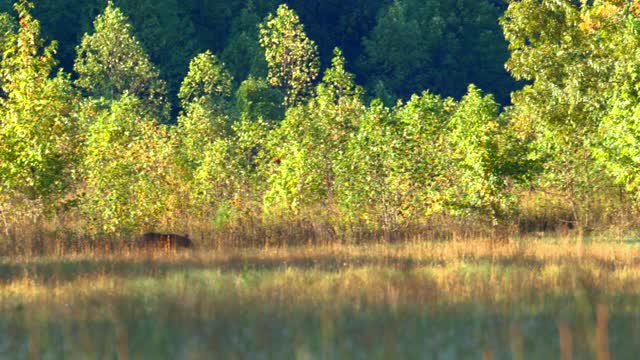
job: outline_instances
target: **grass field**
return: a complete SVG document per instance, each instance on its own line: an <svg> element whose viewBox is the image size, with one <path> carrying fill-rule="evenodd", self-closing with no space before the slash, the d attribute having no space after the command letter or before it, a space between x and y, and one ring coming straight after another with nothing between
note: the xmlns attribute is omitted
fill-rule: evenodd
<svg viewBox="0 0 640 360"><path fill-rule="evenodd" d="M640 247L626 243L592 243L580 245L570 241L544 240L496 244L482 240L461 242L424 242L351 246L278 247L243 249L203 249L179 253L92 252L0 259L0 358L85 359L209 359L216 358L243 359L411 359L484 359L605 359L636 358L640 352Z"/></svg>

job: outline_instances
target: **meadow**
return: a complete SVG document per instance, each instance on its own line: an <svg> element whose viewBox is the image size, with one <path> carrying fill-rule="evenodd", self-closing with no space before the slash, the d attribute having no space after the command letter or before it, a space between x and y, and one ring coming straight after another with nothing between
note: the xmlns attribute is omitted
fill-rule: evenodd
<svg viewBox="0 0 640 360"><path fill-rule="evenodd" d="M312 8L315 20L331 18L357 30L368 11L348 12L306 1L148 1L47 1L16 0L11 13L0 12L0 359L16 359L584 359L639 358L640 340L640 0L602 0L440 1L436 0L356 1L370 4L370 28L358 30L354 41L318 35L337 26L304 27ZM184 251L134 251L121 244L146 231L190 233L197 248ZM221 42L193 39L198 23L206 24ZM162 23L151 8L185 19L184 26ZM490 69L507 70L514 80L506 84ZM210 12L226 30L219 34L212 22L200 17ZM171 39L161 39L157 27L171 29ZM55 29L68 13L78 20ZM306 31L329 44L318 47ZM177 42L192 49L180 52ZM50 11L55 3L66 11ZM187 14L198 14L191 25ZM161 55L167 45L172 56Z"/></svg>
<svg viewBox="0 0 640 360"><path fill-rule="evenodd" d="M134 252L126 249L81 251L0 258L0 358L65 359L101 358L206 359L217 358L240 359L465 359L584 359L635 358L640 348L640 248L633 242L590 241L582 243L566 237L497 242L488 240L446 241L415 241L358 245L334 245L203 248L184 252Z"/></svg>

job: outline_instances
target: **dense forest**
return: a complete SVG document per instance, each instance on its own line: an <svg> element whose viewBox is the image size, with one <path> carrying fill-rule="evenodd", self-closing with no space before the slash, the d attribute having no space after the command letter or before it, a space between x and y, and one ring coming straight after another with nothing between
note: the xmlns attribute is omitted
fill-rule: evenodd
<svg viewBox="0 0 640 360"><path fill-rule="evenodd" d="M43 0L36 3L20 0L0 16L0 227L5 238L16 238L26 223L95 238L154 229L179 229L193 233L229 229L245 237L264 238L266 229L283 236L282 226L306 236L333 238L367 232L397 233L407 229L465 224L484 225L493 231L567 229L586 231L634 227L640 183L640 1L631 0L516 0L510 2L482 0L386 0L345 2L300 0L282 4L268 0L218 1L186 0L112 1Z"/></svg>
<svg viewBox="0 0 640 360"><path fill-rule="evenodd" d="M394 2L389 0L349 1L295 0L286 3L299 15L307 34L317 43L323 69L330 65L333 48L338 46L352 62L350 69L356 74L358 83L365 84L372 96L381 97L391 106L397 98L407 99L413 94L428 89L444 96L462 97L466 90L466 84L473 83L494 94L500 103L507 104L516 84L503 67L508 56L507 45L497 20L506 8L506 0L427 1L407 0ZM134 33L168 85L168 91L177 106L176 95L191 58L207 49L218 54L238 83L249 76L264 77L268 72L262 49L258 44L258 24L281 3L275 0L232 0L228 1L176 0L115 0L113 4L121 9L133 26ZM82 35L92 31L93 21L104 9L107 0L40 0L35 3L34 16L41 21L43 39L59 41L57 60L65 70L71 71ZM10 1L0 3L0 11L12 13Z"/></svg>

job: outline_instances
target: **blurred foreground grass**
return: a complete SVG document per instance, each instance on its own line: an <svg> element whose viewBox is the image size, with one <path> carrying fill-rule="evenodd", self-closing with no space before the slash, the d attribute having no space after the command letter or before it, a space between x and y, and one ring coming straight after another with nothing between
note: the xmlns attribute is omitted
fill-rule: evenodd
<svg viewBox="0 0 640 360"><path fill-rule="evenodd" d="M618 243L594 243L586 245L542 240L532 242L497 244L485 241L449 242L420 242L395 245L288 247L253 249L214 249L180 253L85 253L0 259L0 358L103 359L218 359L335 359L407 359L414 358L437 359L481 358L510 359L582 359L637 358L640 351L640 246Z"/></svg>

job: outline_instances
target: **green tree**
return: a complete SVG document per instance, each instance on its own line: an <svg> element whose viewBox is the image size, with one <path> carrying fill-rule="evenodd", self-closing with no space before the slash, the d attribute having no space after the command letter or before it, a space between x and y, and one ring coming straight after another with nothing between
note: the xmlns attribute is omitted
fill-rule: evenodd
<svg viewBox="0 0 640 360"><path fill-rule="evenodd" d="M513 94L513 108L509 110L509 115L518 131L518 136L524 141L531 143L530 158L542 163L542 172L535 179L535 184L547 191L556 192L570 204L573 212L573 220L580 229L589 227L598 213L605 216L611 212L609 208L596 213L597 208L604 209L613 198L610 193L615 187L602 162L597 161L596 150L600 123L607 113L609 94L618 87L614 74L618 59L612 49L616 41L615 33L621 28L615 24L624 10L623 4L615 1L575 2L570 0L550 1L523 0L511 3L501 22L512 54L506 66L516 79L526 80L531 83ZM610 26L602 26L601 10L614 15Z"/></svg>
<svg viewBox="0 0 640 360"><path fill-rule="evenodd" d="M444 214L450 210L448 201L453 186L457 180L448 175L455 169L448 144L450 119L457 108L457 104L452 98L445 99L426 92L419 96L415 94L407 104L399 104L393 109L386 108L380 100L374 100L366 111L362 111L357 129L351 132L344 154L336 161L336 192L341 213L346 220L375 229L393 230L399 226L415 225L435 214Z"/></svg>
<svg viewBox="0 0 640 360"><path fill-rule="evenodd" d="M34 16L41 21L41 27L44 38L57 40L59 44L56 55L61 67L70 73L73 69L73 64L76 57L76 47L79 43L83 34L91 31L94 18L103 10L106 3L106 0L37 0L37 6L34 10Z"/></svg>
<svg viewBox="0 0 640 360"><path fill-rule="evenodd" d="M331 62L331 67L325 71L323 78L323 82L325 86L333 90L334 94L338 99L342 98L359 97L363 95L363 89L355 84L355 75L346 70L346 60L340 48L335 48L333 51L333 58Z"/></svg>
<svg viewBox="0 0 640 360"><path fill-rule="evenodd" d="M508 57L507 47L497 22L502 11L487 0L442 1L438 0L396 0L379 14L376 25L363 40L364 55L361 60L368 88L380 95L383 88L401 98L408 98L413 94L426 89L447 96L461 97L465 94L467 84L474 82L485 88L494 89L502 103L508 103L510 91L516 87L502 66Z"/></svg>
<svg viewBox="0 0 640 360"><path fill-rule="evenodd" d="M265 79L257 78L250 76L247 80L243 81L236 92L236 108L243 118L253 120L262 119L268 122L277 122L283 119L284 115L283 101L284 101L283 95L276 89L272 88Z"/></svg>
<svg viewBox="0 0 640 360"><path fill-rule="evenodd" d="M15 31L16 25L12 17L7 13L0 13L0 50L4 48L5 39L12 35Z"/></svg>
<svg viewBox="0 0 640 360"><path fill-rule="evenodd" d="M56 43L45 46L40 36L40 24L31 14L33 5L25 0L21 0L14 5L18 14L20 26L15 34L5 32L4 53L0 66L0 83L5 96L0 98L0 193L11 196L24 196L30 200L43 199L48 206L55 208L73 182L75 163L77 159L77 124L74 110L78 99L71 83L69 75L61 72L54 75Z"/></svg>
<svg viewBox="0 0 640 360"><path fill-rule="evenodd" d="M147 105L138 98L126 94L116 100L111 101L99 100L86 104L82 116L82 121L86 135L81 171L83 181L82 188L81 209L90 221L94 231L111 234L163 226L167 227L175 224L177 210L182 206L180 195L183 193L175 160L174 146L167 133L167 128L141 109Z"/></svg>
<svg viewBox="0 0 640 360"><path fill-rule="evenodd" d="M117 99L125 93L142 99L147 105L148 110L163 119L168 119L169 105L166 98L166 87L164 81L160 80L158 71L150 61L141 45L134 36L131 26L122 13L110 0L103 13L97 17L94 23L94 33L84 35L80 44L77 49L77 57L73 68L79 77L74 83L88 95L94 98L102 97L109 100Z"/></svg>
<svg viewBox="0 0 640 360"><path fill-rule="evenodd" d="M632 7L633 2L618 2L602 1L596 3L583 17L583 27L587 29L595 36L600 37L610 62L614 65L607 92L602 94L606 101L606 111L598 128L599 141L595 147L596 156L618 183L631 193L637 202L640 197L640 179L637 174L640 167L640 88L638 84L640 80L640 41L637 36L640 25L640 8L636 5Z"/></svg>
<svg viewBox="0 0 640 360"><path fill-rule="evenodd" d="M456 180L448 175L455 169L447 142L451 136L449 126L452 115L457 109L458 104L451 98L444 99L437 95L425 91L421 96L414 95L406 104L396 107L393 114L394 121L393 131L389 132L389 137L386 141L396 145L391 147L389 181L399 202L397 213L398 222L407 223L417 223L432 215L445 213L449 210L447 201Z"/></svg>
<svg viewBox="0 0 640 360"><path fill-rule="evenodd" d="M115 0L114 2L130 20L135 30L135 35L158 68L167 84L168 93L171 100L175 101L181 80L186 72L189 61L202 48L211 48L213 44L199 43L192 17L194 0L179 1L175 0ZM81 40L83 34L92 32L92 24L96 16L103 11L107 0L39 0L34 14L41 20L44 37L58 40L60 44L57 55L63 68L71 72L77 54L76 49ZM221 27L200 29L215 34ZM207 12L206 7L211 5L201 4L201 12Z"/></svg>
<svg viewBox="0 0 640 360"><path fill-rule="evenodd" d="M191 59L197 55L199 49L208 48L210 44L198 44L196 30L187 5L184 1L174 0L121 0L115 3L120 5L122 10L129 18L135 30L134 35L138 39L151 60L156 64L162 79L167 81L167 92L172 101L174 101Z"/></svg>
<svg viewBox="0 0 640 360"><path fill-rule="evenodd" d="M187 144L194 142L187 147L186 159L199 159L199 153L206 143L218 138L226 137L230 130L230 121L226 112L227 106L226 100L230 94L233 79L224 66L211 52L207 51L195 57L190 63L189 71L180 88L179 97L182 103L183 111L179 117L178 126L182 139Z"/></svg>
<svg viewBox="0 0 640 360"><path fill-rule="evenodd" d="M340 157L336 163L336 198L341 214L341 218L346 222L357 227L363 225L375 229L382 228L390 231L395 225L399 224L398 213L400 199L395 196L396 187L392 183L389 175L392 171L391 154L393 150L393 141L389 141L396 136L394 129L392 113L380 100L375 99L368 108L360 112L357 121L357 127L346 139L346 143Z"/></svg>
<svg viewBox="0 0 640 360"><path fill-rule="evenodd" d="M252 2L249 2L246 8L243 9L238 16L234 18L229 39L221 56L229 66L229 70L237 80L247 79L249 76L258 77L266 77L268 72L264 51L261 47L259 42L258 25L262 18L257 14Z"/></svg>
<svg viewBox="0 0 640 360"><path fill-rule="evenodd" d="M207 104L213 107L224 107L223 101L231 95L232 85L233 79L230 73L225 69L225 65L209 50L196 56L189 64L189 71L182 83L178 96L183 107L187 107L188 104L196 102L202 104Z"/></svg>
<svg viewBox="0 0 640 360"><path fill-rule="evenodd" d="M222 63L211 52L207 51L195 57L191 62L188 73L183 82L179 94L184 110L178 118L178 126L173 130L177 145L177 159L182 169L185 192L183 197L191 214L198 217L216 218L218 213L226 213L229 209L229 205L242 181L241 157L237 155L240 147L235 141L235 135L229 121L227 100L230 95L233 79Z"/></svg>
<svg viewBox="0 0 640 360"><path fill-rule="evenodd" d="M261 144L265 128L263 123L242 121L235 123L230 133L223 136L216 134L208 118L194 112L180 118L179 124L175 131L178 147L177 159L181 167L182 182L184 189L181 199L185 206L186 213L198 219L214 221L216 225L231 220L236 212L251 210L242 206L251 199L255 200L253 189L262 181L255 181L257 163L251 156L253 149Z"/></svg>
<svg viewBox="0 0 640 360"><path fill-rule="evenodd" d="M265 204L267 208L293 212L298 214L308 206L333 204L335 200L333 194L335 186L335 164L343 154L351 132L357 126L358 118L365 109L360 96L362 91L352 83L353 76L344 69L344 59L337 49L332 68L328 69L323 80L317 87L315 96L310 99L308 103L289 109L279 127L270 134L268 150L273 162L269 164L271 172L268 180L269 188L265 196Z"/></svg>
<svg viewBox="0 0 640 360"><path fill-rule="evenodd" d="M7 13L0 13L0 62L4 56L5 47L5 42L9 41L15 33L16 24L14 22L13 18ZM1 81L0 83L0 97L5 97L6 95L3 89Z"/></svg>
<svg viewBox="0 0 640 360"><path fill-rule="evenodd" d="M313 82L318 75L319 69L318 49L314 42L308 38L304 31L304 28L295 12L284 4L277 8L276 15L270 14L264 23L260 25L260 44L264 49L269 71L268 78L272 86L279 87L285 92L285 102L288 106L297 104L310 94Z"/></svg>
<svg viewBox="0 0 640 360"><path fill-rule="evenodd" d="M510 125L506 118L499 115L499 107L491 95L484 95L476 86L470 85L467 93L461 100L447 125L448 131L447 142L449 158L454 165L447 170L451 186L448 190L448 197L445 201L453 214L470 214L486 216L496 222L502 220L514 210L515 198L509 190L509 181L519 177L522 170L518 165L517 158L510 158L514 154L509 150L515 146L515 138L510 135Z"/></svg>
<svg viewBox="0 0 640 360"><path fill-rule="evenodd" d="M286 2L289 6L298 12L307 32L318 44L323 66L330 63L332 56L332 51L336 46L341 48L348 59L358 59L363 52L362 40L376 24L376 17L382 8L389 4L390 0L353 0L349 1L333 0L291 0ZM366 74L359 72L358 77Z"/></svg>

